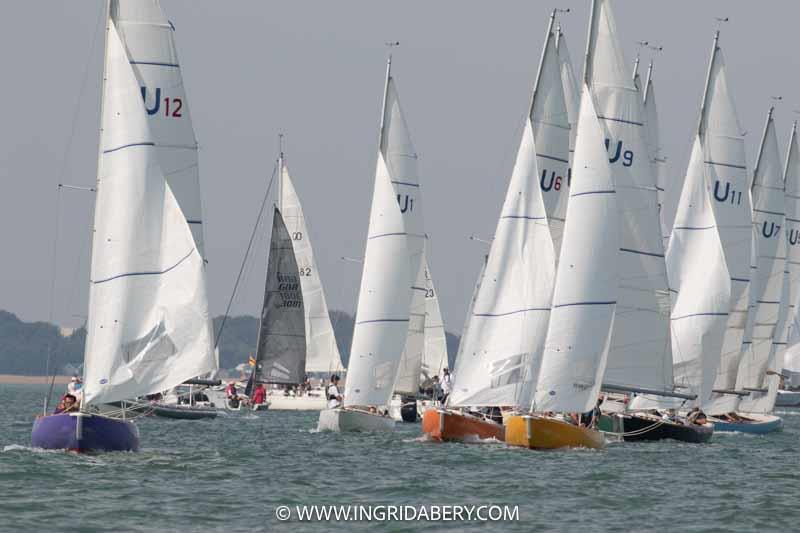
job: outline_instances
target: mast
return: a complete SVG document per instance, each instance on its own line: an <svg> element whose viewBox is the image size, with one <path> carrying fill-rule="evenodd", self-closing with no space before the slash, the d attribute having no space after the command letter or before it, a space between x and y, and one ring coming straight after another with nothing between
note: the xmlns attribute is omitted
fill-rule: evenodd
<svg viewBox="0 0 800 533"><path fill-rule="evenodd" d="M279 210L283 216L283 201L282 203L283 195L283 170L285 165L283 144L284 138L284 133L279 133L279 148L278 171L277 201L276 203Z"/></svg>
<svg viewBox="0 0 800 533"><path fill-rule="evenodd" d="M92 257L94 246L94 235L96 235L96 220L97 206L96 206L100 184L100 176L102 164L103 148L103 126L105 102L105 94L107 73L108 51L108 36L110 29L111 18L110 14L111 0L106 0L104 5L105 17L105 25L103 55L103 63L101 81L101 96L99 122L99 130L97 156L96 171L95 196L95 201L93 205L92 240L92 250L90 250L90 258ZM90 294L87 313L87 324L89 323L89 319L88 315L91 314L91 300L92 284L90 279L89 290ZM84 365L83 374L83 382L86 383L86 365ZM81 395L81 410L83 407L83 399L84 395ZM88 342L84 351L88 350ZM84 352L84 359L87 357Z"/></svg>
<svg viewBox="0 0 800 533"><path fill-rule="evenodd" d="M595 36L597 10L597 0L592 0L590 20L583 69L583 79L585 84L589 87L592 74L591 71L591 66L593 55Z"/></svg>
<svg viewBox="0 0 800 533"><path fill-rule="evenodd" d="M385 84L382 101L380 125L379 136L379 149L383 150L384 137L386 104L387 104L389 84L391 77L391 73L392 55L391 51L393 47L400 45L399 41L395 41L386 43L390 50L388 55L385 79Z"/></svg>
<svg viewBox="0 0 800 533"><path fill-rule="evenodd" d="M751 185L751 192L755 185L755 176L757 175L758 171L761 161L764 149L767 133L771 122L774 109L774 106L770 106L759 146L753 173L753 179Z"/></svg>
<svg viewBox="0 0 800 533"><path fill-rule="evenodd" d="M558 9L553 9L550 16L550 19L547 30L547 36L542 51L540 61L538 66L529 108L529 117L532 118L533 112L533 107L538 92L542 69L546 57L549 41L554 38L553 30ZM554 48L556 46L554 42Z"/></svg>
<svg viewBox="0 0 800 533"><path fill-rule="evenodd" d="M643 102L646 102L650 87L651 83L654 62L652 58L651 59L648 66L646 77L643 94Z"/></svg>
<svg viewBox="0 0 800 533"><path fill-rule="evenodd" d="M716 29L714 37L711 57L709 63L702 101L699 116L698 128L697 132L701 137L704 133L705 127L705 114L708 101L710 81L714 63L716 59L717 52L719 49L718 44L720 31Z"/></svg>

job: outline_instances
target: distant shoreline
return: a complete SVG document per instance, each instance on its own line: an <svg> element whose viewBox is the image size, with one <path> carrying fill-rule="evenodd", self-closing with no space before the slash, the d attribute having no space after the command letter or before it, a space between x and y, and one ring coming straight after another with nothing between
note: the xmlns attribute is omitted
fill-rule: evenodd
<svg viewBox="0 0 800 533"><path fill-rule="evenodd" d="M32 376L22 375L0 374L0 384L49 384L51 377L47 376ZM55 376L55 384L64 384L69 383L71 376Z"/></svg>

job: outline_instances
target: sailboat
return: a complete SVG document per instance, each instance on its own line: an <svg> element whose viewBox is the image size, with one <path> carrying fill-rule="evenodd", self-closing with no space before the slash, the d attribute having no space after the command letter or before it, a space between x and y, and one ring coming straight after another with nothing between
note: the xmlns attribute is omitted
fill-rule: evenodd
<svg viewBox="0 0 800 533"><path fill-rule="evenodd" d="M277 208L290 239L296 266L295 272L299 280L303 306L305 345L302 351L298 350L295 355L298 360L302 357L304 364L304 374L297 376L300 380L294 383L302 383L305 374L313 372L331 374L341 371L343 367L330 318L319 270L316 263L306 221L299 198L290 175L283 149L281 149L279 159L278 204ZM323 410L327 403L324 389L316 389L286 395L284 391L274 390L267 395L270 410Z"/></svg>
<svg viewBox="0 0 800 533"><path fill-rule="evenodd" d="M446 337L437 295L426 257L424 255L416 283L412 286L413 294L410 312L409 329L394 388L395 394L390 403L390 416L398 421L415 422L423 408L429 406L431 402L418 397L421 386L431 386L433 376L439 376L447 364L447 354Z"/></svg>
<svg viewBox="0 0 800 533"><path fill-rule="evenodd" d="M569 125L561 74L561 67L555 48L555 10L551 15L528 114L525 123L516 161L485 267L480 279L456 362L453 387L445 408L427 411L423 417L423 432L436 440L504 439L504 428L495 411L503 406L522 408L528 403L539 367L549 320L557 255L561 244L569 183ZM495 410L493 418L469 411L478 408Z"/></svg>
<svg viewBox="0 0 800 533"><path fill-rule="evenodd" d="M96 194L83 396L79 411L40 416L34 423L31 440L34 447L79 451L135 451L139 445L138 430L122 411L116 416L100 413L98 406L170 389L184 381L217 369L207 304L204 260L185 215L162 169L159 146L162 141L151 128L133 57L123 42L115 16L133 3L111 2L106 7L105 55L101 107L101 129ZM184 116L170 116L179 121ZM160 13L157 3L151 5Z"/></svg>
<svg viewBox="0 0 800 533"><path fill-rule="evenodd" d="M787 235L787 254L786 265L788 273L789 292L786 304L788 314L787 335L782 372L784 379L783 388L778 391L775 406L800 406L800 318L798 314L798 298L800 294L800 149L796 136L796 121L792 126L787 155L785 174L786 214L784 227Z"/></svg>
<svg viewBox="0 0 800 533"><path fill-rule="evenodd" d="M347 431L384 431L394 429L394 420L380 412L388 406L395 385L399 365L409 328L413 288L417 281L424 250L424 240L419 176L417 169L417 157L400 104L395 80L391 73L391 55L387 63L375 181L363 270L344 397L344 406L321 411L318 426L320 430Z"/></svg>
<svg viewBox="0 0 800 533"><path fill-rule="evenodd" d="M784 180L787 167L781 169L777 138L771 106L768 114L756 162L752 186L753 215L752 240L754 266L751 277L749 309L735 389L751 393L739 401L735 414L724 414L712 419L718 431L736 431L764 433L783 428L782 418L769 414L775 405L779 372L782 366L778 359L784 351L788 311L788 288L786 265L785 197Z"/></svg>

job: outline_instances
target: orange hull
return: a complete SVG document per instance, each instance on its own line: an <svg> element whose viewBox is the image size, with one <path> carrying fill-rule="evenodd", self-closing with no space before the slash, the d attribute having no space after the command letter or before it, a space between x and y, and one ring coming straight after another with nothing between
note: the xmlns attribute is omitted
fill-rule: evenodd
<svg viewBox="0 0 800 533"><path fill-rule="evenodd" d="M423 414L422 427L423 433L438 441L473 441L477 439L487 439L494 438L500 441L504 440L504 427L496 423L476 417L457 412L438 409L429 409Z"/></svg>
<svg viewBox="0 0 800 533"><path fill-rule="evenodd" d="M575 447L598 449L605 447L605 438L599 431L585 427L579 427L564 421L548 418L533 416L510 416L506 422L506 444L526 447L534 449L551 449Z"/></svg>

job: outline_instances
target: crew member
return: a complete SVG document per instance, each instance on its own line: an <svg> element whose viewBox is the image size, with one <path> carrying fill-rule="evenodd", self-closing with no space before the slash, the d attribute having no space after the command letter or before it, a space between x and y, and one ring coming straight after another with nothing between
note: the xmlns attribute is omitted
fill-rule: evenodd
<svg viewBox="0 0 800 533"><path fill-rule="evenodd" d="M340 379L338 375L333 375L331 378L331 384L328 386L326 394L328 402L327 408L334 409L340 407L342 404L343 398L339 390L338 386Z"/></svg>

